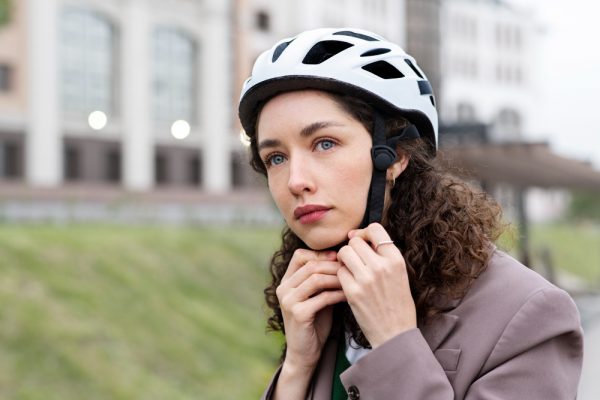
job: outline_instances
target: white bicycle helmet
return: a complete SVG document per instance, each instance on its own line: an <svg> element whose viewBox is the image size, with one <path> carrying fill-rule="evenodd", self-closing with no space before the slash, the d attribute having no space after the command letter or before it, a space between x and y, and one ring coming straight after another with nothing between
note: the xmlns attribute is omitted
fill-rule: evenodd
<svg viewBox="0 0 600 400"><path fill-rule="evenodd" d="M245 81L240 97L239 116L243 127L248 135L253 136L259 106L278 93L301 89L319 89L351 95L363 99L387 115L400 115L415 125L423 139L429 142L434 155L438 141L438 119L431 85L412 57L400 47L371 32L358 29L347 29L323 28L303 32L295 37L282 40L260 55L254 65L251 77Z"/></svg>
<svg viewBox="0 0 600 400"><path fill-rule="evenodd" d="M429 145L431 154L435 155L438 142L438 122L432 88L424 74L417 65L414 59L398 46L373 33L358 29L347 29L323 28L303 32L295 37L282 40L259 56L254 65L251 77L244 82L239 105L239 115L242 126L250 138L255 138L255 126L259 109L266 101L280 93L304 89L315 89L349 95L366 101L374 110L373 147L371 151L374 167L365 215L362 226L381 221L385 195L385 171L396 159L395 147L398 140L422 137ZM385 116L401 116L413 124L389 138L385 137Z"/></svg>

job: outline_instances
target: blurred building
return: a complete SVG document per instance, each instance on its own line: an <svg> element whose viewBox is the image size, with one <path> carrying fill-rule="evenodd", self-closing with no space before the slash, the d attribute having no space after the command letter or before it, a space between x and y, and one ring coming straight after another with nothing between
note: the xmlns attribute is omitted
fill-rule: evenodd
<svg viewBox="0 0 600 400"><path fill-rule="evenodd" d="M441 111L440 120L445 124L468 123L482 123L491 126L490 138L495 141L507 141L522 140L524 132L531 131L531 122L528 118L536 108L536 92L534 76L539 67L536 63L539 40L538 27L530 14L515 8L500 0L453 0L441 2L440 12L441 46L440 64L441 74L441 86L438 101Z"/></svg>
<svg viewBox="0 0 600 400"><path fill-rule="evenodd" d="M18 180L23 176L24 170L23 164L25 113L26 115L26 78L25 71L26 67L25 18L21 2L14 2L13 6L5 0L0 6L0 179Z"/></svg>
<svg viewBox="0 0 600 400"><path fill-rule="evenodd" d="M254 59L278 40L306 29L325 26L351 26L372 30L401 45L414 55L434 86L442 124L477 122L491 125L496 139L512 140L528 129L527 115L534 105L531 79L535 66L535 29L528 16L497 0L333 0L325 2L314 0L270 1L266 0L3 0L9 11L0 28L0 181L12 180L39 187L61 187L72 184L91 183L141 191L164 186L196 189L209 193L223 193L236 188L256 185L256 178L247 166L245 150L240 143L236 109L241 84L249 74Z"/></svg>
<svg viewBox="0 0 600 400"><path fill-rule="evenodd" d="M341 0L324 3L315 0L281 2L254 0L199 1L187 0L3 0L8 6L8 18L0 27L0 181L12 180L39 187L59 187L70 184L93 183L143 191L165 185L194 188L216 193L253 183L253 178L246 165L235 114L239 85L248 75L253 58L281 38L318 25L357 26L375 30L399 42L404 42L404 9L402 1L382 0L377 1Z"/></svg>
<svg viewBox="0 0 600 400"><path fill-rule="evenodd" d="M233 72L231 23L232 11L230 1L155 0L11 0L8 22L0 27L0 103L1 179L17 179L34 186L53 187L72 182L112 184L135 190L146 190L156 185L171 184L203 188L217 192L229 189L232 175L232 120L230 96Z"/></svg>
<svg viewBox="0 0 600 400"><path fill-rule="evenodd" d="M406 0L406 51L414 57L418 62L419 66L425 73L433 89L434 94L438 100L436 106L440 112L442 105L438 102L441 97L441 84L442 76L441 65L442 41L440 28L441 22L441 0Z"/></svg>

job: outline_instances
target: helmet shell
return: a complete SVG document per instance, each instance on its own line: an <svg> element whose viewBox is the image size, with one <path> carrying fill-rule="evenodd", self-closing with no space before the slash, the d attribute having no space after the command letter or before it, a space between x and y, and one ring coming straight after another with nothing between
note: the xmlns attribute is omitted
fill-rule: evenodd
<svg viewBox="0 0 600 400"><path fill-rule="evenodd" d="M430 145L434 154L437 148L438 138L438 118L431 86L413 58L400 47L369 31L345 28L322 28L304 32L292 38L283 39L258 57L254 65L251 77L244 82L239 103L239 117L246 134L253 136L259 107L277 94L293 90L314 89L349 95L362 99L388 116L400 115L415 125L421 135Z"/></svg>

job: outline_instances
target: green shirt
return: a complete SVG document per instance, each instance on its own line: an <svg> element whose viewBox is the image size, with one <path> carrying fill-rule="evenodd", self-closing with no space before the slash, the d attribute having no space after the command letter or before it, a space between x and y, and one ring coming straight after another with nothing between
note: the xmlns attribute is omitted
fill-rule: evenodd
<svg viewBox="0 0 600 400"><path fill-rule="evenodd" d="M332 395L332 400L347 400L347 393L341 381L340 376L345 370L351 366L351 365L345 354L346 350L345 342L342 335L342 338L339 342L337 352L335 367L333 376Z"/></svg>

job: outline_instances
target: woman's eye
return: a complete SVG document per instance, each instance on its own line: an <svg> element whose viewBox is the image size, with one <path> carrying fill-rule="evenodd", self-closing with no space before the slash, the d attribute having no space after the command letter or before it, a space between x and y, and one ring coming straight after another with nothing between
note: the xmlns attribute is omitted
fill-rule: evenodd
<svg viewBox="0 0 600 400"><path fill-rule="evenodd" d="M324 139L317 143L318 144L314 147L318 150L323 151L329 150L335 146L336 144L334 141L326 139Z"/></svg>
<svg viewBox="0 0 600 400"><path fill-rule="evenodd" d="M268 166L275 166L281 164L285 161L285 157L282 155L277 154L269 157L268 157L265 163Z"/></svg>

